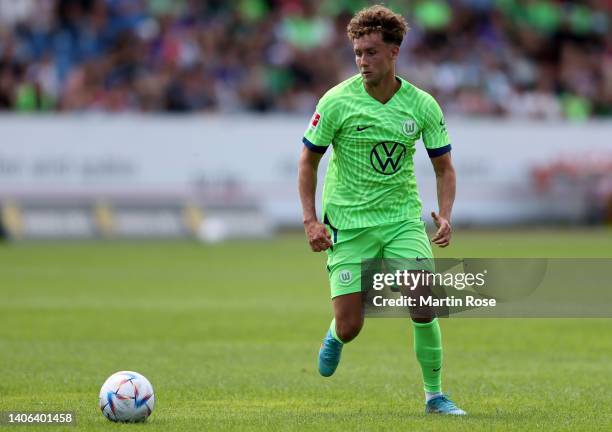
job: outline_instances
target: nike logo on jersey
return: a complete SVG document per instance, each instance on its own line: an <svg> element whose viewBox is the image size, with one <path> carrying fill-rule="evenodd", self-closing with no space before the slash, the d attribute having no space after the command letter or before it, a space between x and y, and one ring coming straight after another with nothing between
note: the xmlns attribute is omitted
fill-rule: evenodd
<svg viewBox="0 0 612 432"><path fill-rule="evenodd" d="M373 127L374 125L359 126L359 124L356 129L359 133L360 132L369 128Z"/></svg>
<svg viewBox="0 0 612 432"><path fill-rule="evenodd" d="M440 368L434 369L432 370L435 372L436 372L440 371L441 367Z"/></svg>

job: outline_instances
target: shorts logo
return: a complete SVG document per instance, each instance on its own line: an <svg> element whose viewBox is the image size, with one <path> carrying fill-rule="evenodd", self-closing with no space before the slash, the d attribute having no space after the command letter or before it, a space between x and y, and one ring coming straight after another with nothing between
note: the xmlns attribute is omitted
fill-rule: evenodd
<svg viewBox="0 0 612 432"><path fill-rule="evenodd" d="M413 137L417 135L418 135L418 127L416 123L413 119L407 119L403 124L402 128L403 132L406 136Z"/></svg>
<svg viewBox="0 0 612 432"><path fill-rule="evenodd" d="M401 168L401 163L406 154L406 148L403 143L393 142L380 142L372 150L370 156L370 162L375 171L384 175L390 175L398 172Z"/></svg>
<svg viewBox="0 0 612 432"><path fill-rule="evenodd" d="M316 129L321 117L317 112L315 112L312 117L310 126L312 129Z"/></svg>
<svg viewBox="0 0 612 432"><path fill-rule="evenodd" d="M351 282L352 280L352 272L349 270L345 270L341 272L340 271L339 278L340 282L344 284L347 284Z"/></svg>

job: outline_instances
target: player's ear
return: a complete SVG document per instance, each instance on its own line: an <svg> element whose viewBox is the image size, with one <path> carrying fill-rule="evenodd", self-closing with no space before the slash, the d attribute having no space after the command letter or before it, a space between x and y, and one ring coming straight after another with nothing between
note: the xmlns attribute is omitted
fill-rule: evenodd
<svg viewBox="0 0 612 432"><path fill-rule="evenodd" d="M391 45L391 53L392 57L394 60L398 58L400 48L398 45L392 44Z"/></svg>

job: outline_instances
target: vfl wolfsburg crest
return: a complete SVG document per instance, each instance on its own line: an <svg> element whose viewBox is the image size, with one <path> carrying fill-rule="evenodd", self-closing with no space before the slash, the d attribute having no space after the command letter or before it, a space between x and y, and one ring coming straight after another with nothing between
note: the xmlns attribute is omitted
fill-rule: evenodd
<svg viewBox="0 0 612 432"><path fill-rule="evenodd" d="M404 134L410 137L412 137L418 134L418 126L414 120L412 119L407 119L403 124L402 131L403 129Z"/></svg>
<svg viewBox="0 0 612 432"><path fill-rule="evenodd" d="M403 143L393 142L379 142L372 150L370 156L370 161L374 170L384 175L390 175L398 172L401 168L403 160L406 154L406 148Z"/></svg>
<svg viewBox="0 0 612 432"><path fill-rule="evenodd" d="M352 280L352 272L349 270L344 270L339 273L339 279L341 283L346 284L350 283Z"/></svg>

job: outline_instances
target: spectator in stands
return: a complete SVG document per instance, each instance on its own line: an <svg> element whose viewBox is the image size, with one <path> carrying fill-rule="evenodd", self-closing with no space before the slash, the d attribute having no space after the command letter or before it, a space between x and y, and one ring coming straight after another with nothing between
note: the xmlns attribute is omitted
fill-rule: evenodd
<svg viewBox="0 0 612 432"><path fill-rule="evenodd" d="M25 111L159 111L178 112L209 111L308 112L328 86L353 72L342 68L353 55L344 42L346 25L353 12L371 2L363 0L243 0L238 2L179 0L0 0L0 110ZM432 92L450 114L580 120L596 116L612 115L612 4L606 0L419 0L414 2L392 1L388 4L405 15L413 28L404 42L399 72L416 84ZM326 47L335 54L321 59L319 47Z"/></svg>

